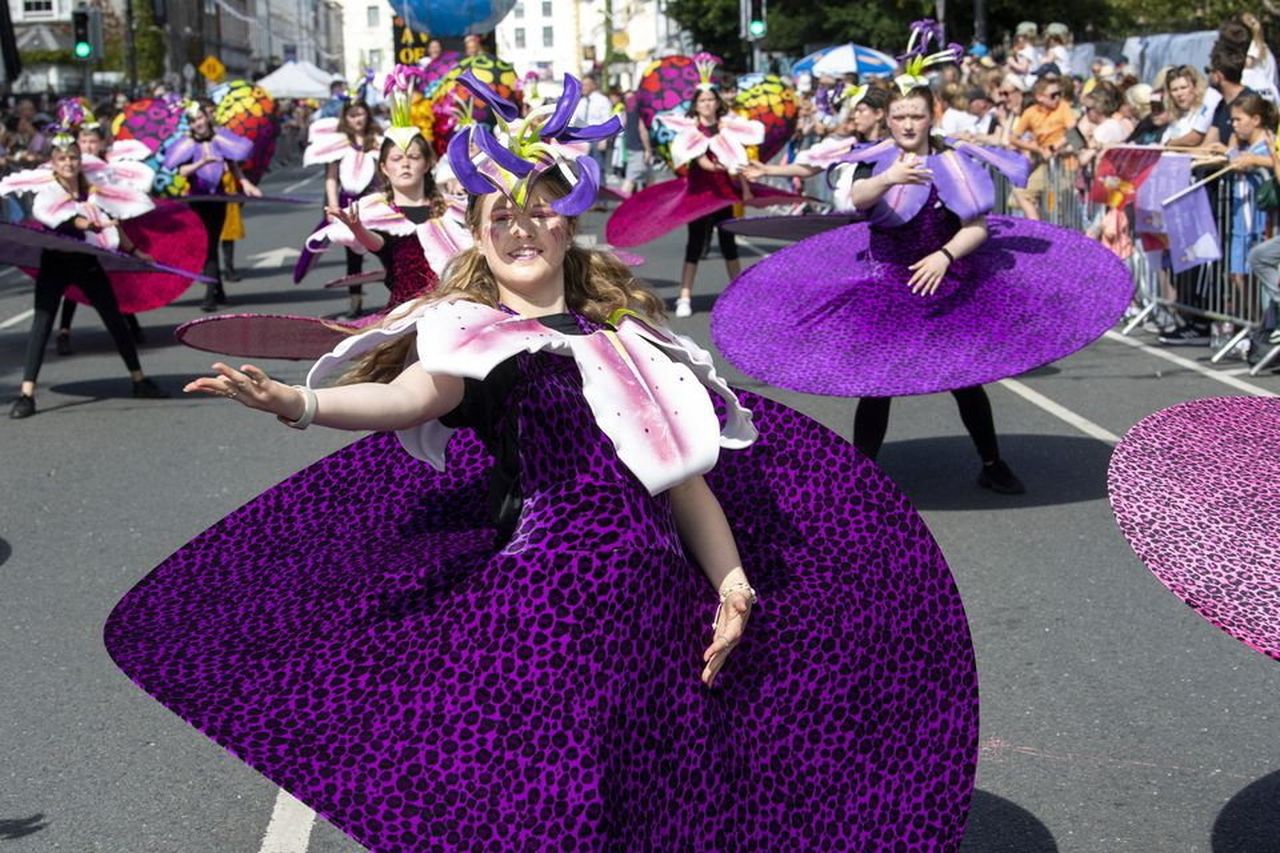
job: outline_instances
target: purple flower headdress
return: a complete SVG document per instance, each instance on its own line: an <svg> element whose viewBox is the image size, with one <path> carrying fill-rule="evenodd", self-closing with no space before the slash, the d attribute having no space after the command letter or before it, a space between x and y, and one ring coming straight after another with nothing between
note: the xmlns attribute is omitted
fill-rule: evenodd
<svg viewBox="0 0 1280 853"><path fill-rule="evenodd" d="M101 124L96 118L93 112L78 98L66 98L59 101L57 105L56 116L57 124L61 127L70 130L86 130L102 132Z"/></svg>
<svg viewBox="0 0 1280 853"><path fill-rule="evenodd" d="M479 124L460 129L449 143L448 156L455 175L465 189L476 196L500 191L520 207L527 203L530 186L542 173L557 167L573 186L570 193L552 203L552 208L562 215L578 216L594 203L601 181L600 167L589 155L590 145L615 135L622 129L617 115L602 124L570 128L569 123L581 98L581 85L575 77L566 74L563 91L556 102L538 106L522 119L516 106L466 71L457 80L489 107L496 121L494 130Z"/></svg>
<svg viewBox="0 0 1280 853"><path fill-rule="evenodd" d="M932 19L922 19L912 23L906 52L897 58L902 62L903 72L893 79L899 89L904 95L916 87L926 87L930 84L923 71L933 66L958 61L964 54L964 47L956 43L949 44L945 49L929 54L929 45L934 44L941 44L944 33L940 23Z"/></svg>

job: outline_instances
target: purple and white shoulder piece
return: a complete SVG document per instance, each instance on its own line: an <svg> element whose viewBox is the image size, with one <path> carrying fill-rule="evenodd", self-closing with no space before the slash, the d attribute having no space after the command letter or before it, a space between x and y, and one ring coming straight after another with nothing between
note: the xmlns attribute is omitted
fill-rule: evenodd
<svg viewBox="0 0 1280 853"><path fill-rule="evenodd" d="M612 441L620 459L653 495L714 468L721 447L742 448L756 440L750 414L714 370L709 354L692 344L633 316L620 321L618 330L604 329L585 335L565 335L547 327L534 318L518 317L465 299L427 304L389 321L386 326L350 338L314 365L307 382L312 386L338 367L383 342L416 330L419 365L429 372L478 379L486 377L497 365L517 354L546 351L574 359L582 376L584 396L600 428ZM443 471L446 447L453 430L434 420L397 433L401 444L412 455ZM708 388L730 402L723 431L707 393Z"/></svg>
<svg viewBox="0 0 1280 853"><path fill-rule="evenodd" d="M948 149L925 157L925 165L933 174L932 184L943 204L966 223L990 212L994 208L995 188L988 167L1000 172L1017 186L1026 186L1031 164L1021 154L955 140L947 140ZM901 151L891 139L852 151L837 166L834 200L838 209L853 210L851 195L856 165L871 162L874 176L889 168ZM929 198L930 184L900 184L892 187L870 211L869 220L875 226L896 227L905 224L917 215Z"/></svg>
<svg viewBox="0 0 1280 853"><path fill-rule="evenodd" d="M248 159L252 153L254 144L252 140L234 133L226 128L218 127L215 131L212 143L213 152L227 160L238 162Z"/></svg>

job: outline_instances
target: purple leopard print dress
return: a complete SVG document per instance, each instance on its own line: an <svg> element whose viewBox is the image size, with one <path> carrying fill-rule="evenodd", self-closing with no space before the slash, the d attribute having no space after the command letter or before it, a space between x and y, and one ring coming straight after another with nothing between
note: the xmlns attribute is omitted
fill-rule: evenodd
<svg viewBox="0 0 1280 853"><path fill-rule="evenodd" d="M972 790L977 744L977 686L973 653L962 605L944 559L919 516L885 476L839 437L793 409L744 393L761 435L749 449L723 453L707 480L722 502L760 600L743 639L711 690L698 679L717 597L680 545L667 495L649 496L595 423L573 358L542 351L503 363L511 378L498 406L465 404L453 415L472 423L451 438L448 468L440 474L406 454L388 433L362 439L272 488L181 548L126 595L106 623L106 644L114 660L143 689L372 850L938 850L958 847ZM513 436L521 507L513 535L497 544L488 511L492 449L504 456L503 436Z"/></svg>

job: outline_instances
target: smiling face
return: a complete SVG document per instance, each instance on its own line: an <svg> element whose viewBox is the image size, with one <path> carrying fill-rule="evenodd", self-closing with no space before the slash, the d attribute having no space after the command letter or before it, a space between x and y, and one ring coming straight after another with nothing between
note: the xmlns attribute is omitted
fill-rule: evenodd
<svg viewBox="0 0 1280 853"><path fill-rule="evenodd" d="M426 143L419 137L415 137L406 151L393 143L385 144L383 157L379 160L379 167L386 179L394 189L405 194L412 195L423 192L425 176L431 165L425 150Z"/></svg>
<svg viewBox="0 0 1280 853"><path fill-rule="evenodd" d="M192 135L198 137L204 137L212 133L212 121L206 109L202 108L189 118L189 124Z"/></svg>
<svg viewBox="0 0 1280 853"><path fill-rule="evenodd" d="M77 147L73 145L66 148L55 148L51 153L50 164L54 175L66 186L70 187L76 185L81 168L81 154Z"/></svg>
<svg viewBox="0 0 1280 853"><path fill-rule="evenodd" d="M895 142L904 150L919 153L927 148L929 135L932 124L932 117L925 98L921 96L913 96L894 101L888 107L888 125Z"/></svg>
<svg viewBox="0 0 1280 853"><path fill-rule="evenodd" d="M550 205L554 198L546 183L534 186L526 207L517 207L502 193L491 193L480 200L479 218L476 235L478 246L499 287L528 298L535 298L557 284L562 288L565 256L572 242L577 220L558 214Z"/></svg>

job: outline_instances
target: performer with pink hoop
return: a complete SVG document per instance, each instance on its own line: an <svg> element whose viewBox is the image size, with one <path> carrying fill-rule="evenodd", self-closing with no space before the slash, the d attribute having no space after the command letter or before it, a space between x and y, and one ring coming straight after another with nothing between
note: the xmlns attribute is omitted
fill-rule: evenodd
<svg viewBox="0 0 1280 853"><path fill-rule="evenodd" d="M0 179L0 195L16 192L34 192L33 213L41 224L59 234L80 239L100 249L128 252L149 263L151 256L138 252L118 225L121 219L139 216L155 207L149 196L135 187L140 182L150 183L150 168L135 162L114 164L114 168L96 168L84 171L76 138L63 128L52 136L51 166L19 172ZM35 391L45 349L61 299L68 285L77 285L91 301L113 339L132 379L132 395L144 398L164 398L170 396L143 374L135 345L103 267L94 256L69 249L65 251L46 249L41 253L35 287L35 306L20 393L9 412L12 419L28 418L36 412Z"/></svg>

